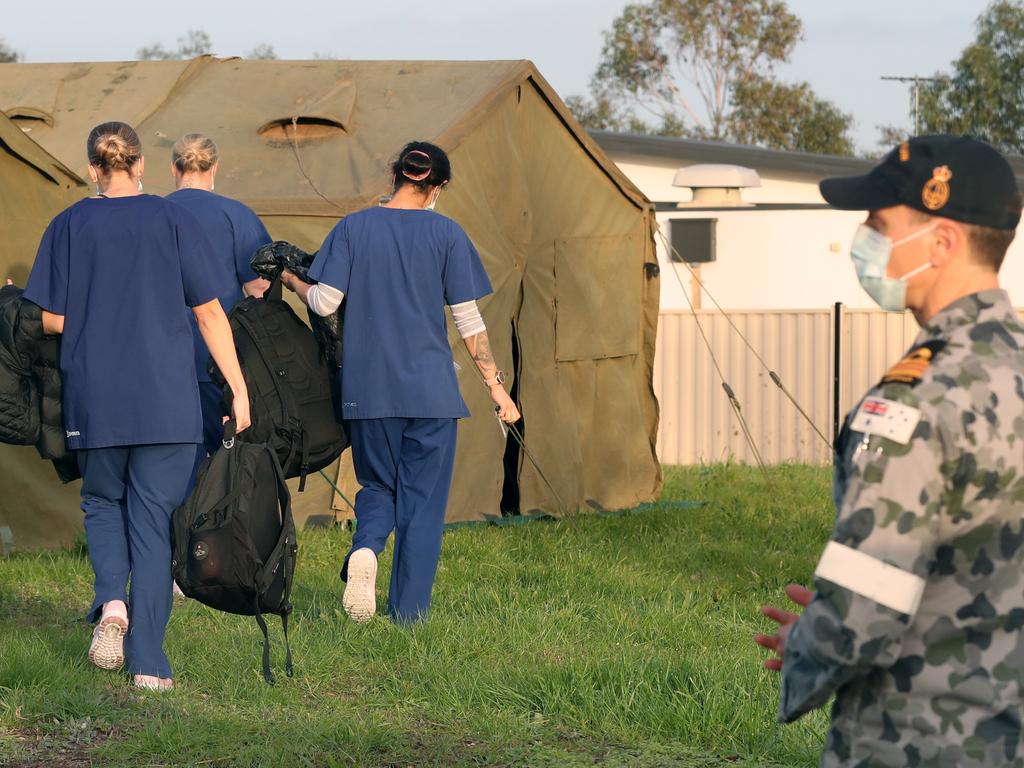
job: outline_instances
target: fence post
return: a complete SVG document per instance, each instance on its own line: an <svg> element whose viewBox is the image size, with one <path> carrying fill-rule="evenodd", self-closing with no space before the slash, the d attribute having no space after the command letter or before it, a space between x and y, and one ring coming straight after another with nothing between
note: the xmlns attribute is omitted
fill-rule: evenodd
<svg viewBox="0 0 1024 768"><path fill-rule="evenodd" d="M843 306L842 302L835 302L833 318L833 443L834 445L839 435L841 416L841 405L840 401L841 393L842 347L842 322Z"/></svg>

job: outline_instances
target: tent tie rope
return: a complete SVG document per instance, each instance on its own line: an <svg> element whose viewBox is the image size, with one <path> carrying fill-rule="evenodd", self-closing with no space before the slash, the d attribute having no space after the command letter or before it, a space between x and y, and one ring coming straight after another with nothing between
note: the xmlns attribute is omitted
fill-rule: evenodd
<svg viewBox="0 0 1024 768"><path fill-rule="evenodd" d="M725 376L691 300L688 294L684 289L683 293L689 306L699 333L707 350L715 370L721 382L724 391L741 428L747 443L758 465L767 480L771 481L766 467L747 424L738 399Z"/></svg>
<svg viewBox="0 0 1024 768"><path fill-rule="evenodd" d="M298 120L296 116L292 116L291 121L292 129L292 133L289 135L286 127L285 132L289 137L291 146L299 169L303 176L316 194L326 202L343 213L348 213L348 210L339 205L323 194L307 173L302 162L299 152L297 140L298 126Z"/></svg>
<svg viewBox="0 0 1024 768"><path fill-rule="evenodd" d="M569 508L563 501L531 451L527 448L524 437L514 424L505 424L524 454L533 466L544 483L551 492L559 506L560 511L564 514L568 512ZM482 383L487 384L486 379L480 370L462 341L457 342L458 348L462 349L469 361L472 369L476 371Z"/></svg>
<svg viewBox="0 0 1024 768"><path fill-rule="evenodd" d="M564 514L568 512L568 508L565 504L549 479L548 479L530 450L526 446L524 438L514 424L508 424L508 429L526 456L533 465L539 475L554 496Z"/></svg>
<svg viewBox="0 0 1024 768"><path fill-rule="evenodd" d="M703 292L707 294L717 310L726 320L730 327L740 338L746 347L758 362L768 373L771 380L795 408L803 419L807 422L828 448L832 449L832 444L815 423L806 411L784 385L780 377L767 363L752 345L748 339L736 325L729 314L725 311L706 287L704 283L689 264L684 260L675 247L670 244L659 228L658 235L668 251L676 256L678 263L682 263ZM677 270L673 268L672 271L675 276L691 310L696 320L696 311L690 299L687 291Z"/></svg>

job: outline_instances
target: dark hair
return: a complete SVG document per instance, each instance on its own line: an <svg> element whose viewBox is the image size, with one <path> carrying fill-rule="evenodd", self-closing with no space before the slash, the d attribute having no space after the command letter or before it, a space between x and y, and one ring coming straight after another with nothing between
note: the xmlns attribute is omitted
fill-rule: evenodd
<svg viewBox="0 0 1024 768"><path fill-rule="evenodd" d="M964 228L970 248L971 257L975 262L992 269L996 272L1000 270L1006 254L1016 235L1016 229L1002 229L960 222ZM934 220L934 216L913 209L915 214L915 220L925 222ZM1021 204L1021 195L1018 191L1013 204L1019 208Z"/></svg>
<svg viewBox="0 0 1024 768"><path fill-rule="evenodd" d="M965 226L972 254L976 260L998 272L1001 267L1006 254L1016 234L1016 229L1000 229L971 224Z"/></svg>
<svg viewBox="0 0 1024 768"><path fill-rule="evenodd" d="M406 185L411 185L423 193L429 188L439 186L451 180L451 167L447 154L439 147L431 143L415 141L407 144L401 151L392 165L395 181L395 191Z"/></svg>
<svg viewBox="0 0 1024 768"><path fill-rule="evenodd" d="M101 124L93 128L87 139L87 153L89 163L105 174L118 170L130 171L131 167L142 157L142 145L137 133L129 124L114 121Z"/></svg>

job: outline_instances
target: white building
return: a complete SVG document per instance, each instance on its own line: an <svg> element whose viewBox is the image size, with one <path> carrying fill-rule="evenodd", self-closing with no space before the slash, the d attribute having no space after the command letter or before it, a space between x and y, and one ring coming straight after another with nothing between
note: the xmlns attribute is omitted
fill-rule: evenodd
<svg viewBox="0 0 1024 768"><path fill-rule="evenodd" d="M690 258L713 242L713 260L699 265L699 277L724 309L824 309L840 302L851 308L874 308L871 299L861 290L850 262L849 249L855 229L865 217L864 213L832 210L819 195L818 182L825 177L864 174L875 165L875 161L663 137L593 132L594 138L627 175L656 205L661 232L671 243L674 220L697 220L685 231L677 227L677 248ZM697 164L730 164L756 170L762 186L742 190L744 206L676 207L692 201L691 189L672 185L678 168ZM659 236L657 240L662 273L662 310L688 309L687 294L706 310L713 306L706 294L696 291L686 265L674 262ZM1024 230L1022 226L1003 267L1002 280L1016 306L1024 306ZM1020 187L1024 188L1024 158L1012 159Z"/></svg>

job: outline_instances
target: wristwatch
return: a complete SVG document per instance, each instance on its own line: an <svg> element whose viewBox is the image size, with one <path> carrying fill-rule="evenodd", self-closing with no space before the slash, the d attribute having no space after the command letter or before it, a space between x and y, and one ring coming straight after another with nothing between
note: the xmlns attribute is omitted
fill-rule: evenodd
<svg viewBox="0 0 1024 768"><path fill-rule="evenodd" d="M485 383L488 387L492 387L498 385L503 385L506 380L505 373L499 369L496 373L494 378L489 380L485 379Z"/></svg>

